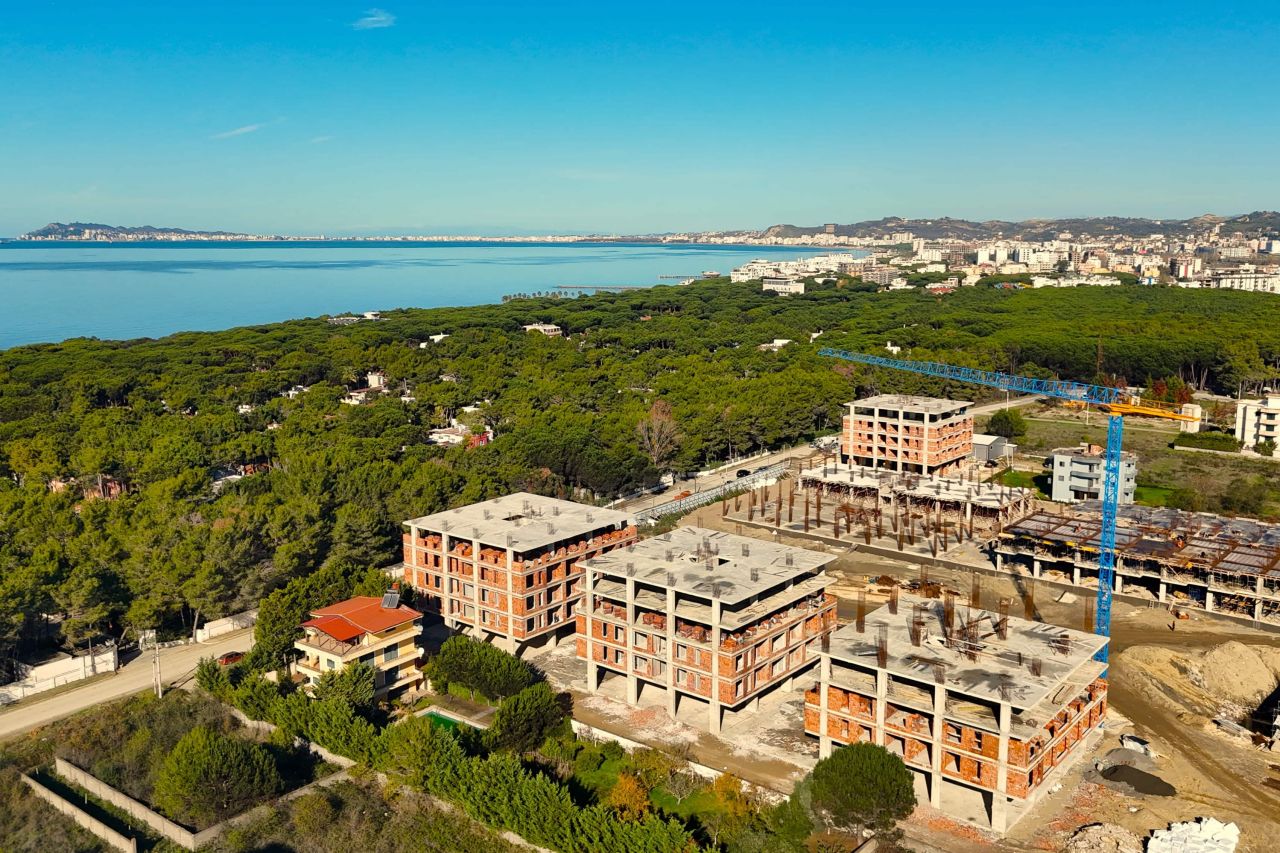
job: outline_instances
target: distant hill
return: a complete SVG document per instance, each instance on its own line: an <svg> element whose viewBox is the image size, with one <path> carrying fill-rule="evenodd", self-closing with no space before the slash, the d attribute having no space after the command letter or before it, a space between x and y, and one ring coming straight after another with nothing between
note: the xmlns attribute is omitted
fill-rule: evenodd
<svg viewBox="0 0 1280 853"><path fill-rule="evenodd" d="M1018 222L997 220L978 222L947 217L932 219L910 219L892 217L836 226L835 233L840 236L857 237L880 237L896 232L908 231L922 238L992 239L997 238L1037 240L1051 239L1064 232L1074 235L1146 237L1157 234L1179 236L1200 233L1220 223L1224 234L1280 235L1280 212L1260 211L1231 217L1208 214L1184 220L1162 220L1127 217L1103 217L1027 220ZM775 225L764 231L765 236L786 238L824 233L825 226L805 227L790 225Z"/></svg>
<svg viewBox="0 0 1280 853"><path fill-rule="evenodd" d="M117 226L95 223L74 222L68 223L59 223L55 222L23 235L23 239L56 239L77 240L86 239L91 232L98 239L140 239L182 236L194 238L227 237L237 237L246 236L235 232L213 231L198 231L175 228L162 228L151 226Z"/></svg>

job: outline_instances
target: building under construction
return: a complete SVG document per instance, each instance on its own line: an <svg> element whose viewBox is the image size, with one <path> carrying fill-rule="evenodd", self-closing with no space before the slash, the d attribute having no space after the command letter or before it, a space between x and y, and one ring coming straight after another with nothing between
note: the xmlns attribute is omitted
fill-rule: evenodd
<svg viewBox="0 0 1280 853"><path fill-rule="evenodd" d="M1016 822L1078 756L1105 716L1107 703L1106 665L1093 659L1109 642L1106 637L1009 616L1010 599L1001 600L998 613L958 604L952 592L937 600L899 594L895 587L888 603L869 615L860 600L856 620L832 634L820 658L820 683L805 693L805 732L819 738L821 756L828 756L836 745L870 741L900 756L916 777L918 796L944 812L1004 832Z"/></svg>
<svg viewBox="0 0 1280 853"><path fill-rule="evenodd" d="M811 492L816 511L820 511L824 502L836 512L864 522L869 520L882 536L885 529L899 538L938 535L955 541L993 535L1005 525L1032 512L1034 495L1030 490L956 478L889 471L855 466L827 465L802 471L798 478L807 504Z"/></svg>
<svg viewBox="0 0 1280 853"><path fill-rule="evenodd" d="M1165 508L1120 506L1117 519L1115 593L1145 596L1160 602L1197 608L1247 619L1280 624L1280 525ZM1096 587L1101 520L1101 503L1090 501L1070 507L1038 511L1002 529L991 544L997 570L1063 578L1075 584Z"/></svg>

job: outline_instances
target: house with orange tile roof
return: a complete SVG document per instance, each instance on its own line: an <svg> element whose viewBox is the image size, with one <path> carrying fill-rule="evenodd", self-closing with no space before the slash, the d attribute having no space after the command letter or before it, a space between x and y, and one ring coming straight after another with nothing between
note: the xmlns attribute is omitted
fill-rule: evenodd
<svg viewBox="0 0 1280 853"><path fill-rule="evenodd" d="M420 686L423 677L418 664L422 650L416 643L421 630L420 612L399 603L399 592L393 589L384 598L357 596L311 612L311 618L301 624L305 635L293 645L304 655L293 664L294 670L308 685L316 685L325 672L341 670L354 663L366 663L375 670L375 697L383 698Z"/></svg>

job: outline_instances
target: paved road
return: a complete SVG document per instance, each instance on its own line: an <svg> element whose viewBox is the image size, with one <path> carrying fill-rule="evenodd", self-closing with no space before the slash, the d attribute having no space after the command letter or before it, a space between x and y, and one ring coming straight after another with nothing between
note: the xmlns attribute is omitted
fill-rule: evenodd
<svg viewBox="0 0 1280 853"><path fill-rule="evenodd" d="M153 685L152 654L144 653L125 664L116 673L91 680L82 686L63 691L46 698L34 697L20 701L0 712L0 741L99 704L105 703L149 688ZM160 651L162 677L167 686L185 680L193 673L199 659L232 651L247 651L253 645L252 628L226 635L208 643L170 647Z"/></svg>
<svg viewBox="0 0 1280 853"><path fill-rule="evenodd" d="M694 493L708 490L727 482L737 479L736 473L740 468L751 471L796 457L805 457L817 451L806 443L767 455L744 460L730 465L723 470L713 474L688 480L679 480L672 486L661 492L630 499L614 508L625 511L638 511L671 501L679 493L687 490Z"/></svg>

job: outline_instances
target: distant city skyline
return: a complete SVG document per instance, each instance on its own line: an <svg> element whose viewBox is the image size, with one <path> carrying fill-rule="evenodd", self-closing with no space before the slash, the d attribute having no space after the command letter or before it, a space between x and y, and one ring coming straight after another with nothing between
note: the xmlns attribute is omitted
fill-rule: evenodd
<svg viewBox="0 0 1280 853"><path fill-rule="evenodd" d="M80 2L7 8L0 43L0 235L15 236L55 220L291 234L481 233L486 234L644 233L746 229L899 216L1010 220L1105 215L1184 219L1208 212L1230 215L1279 206L1280 174L1274 169L1280 13L1183 3L1077 4L1053 9L998 3L975 9L935 3L853 10L836 3L786 17L772 4L646 4L622 10L578 3L424 7L420 4L226 2L212 6Z"/></svg>

